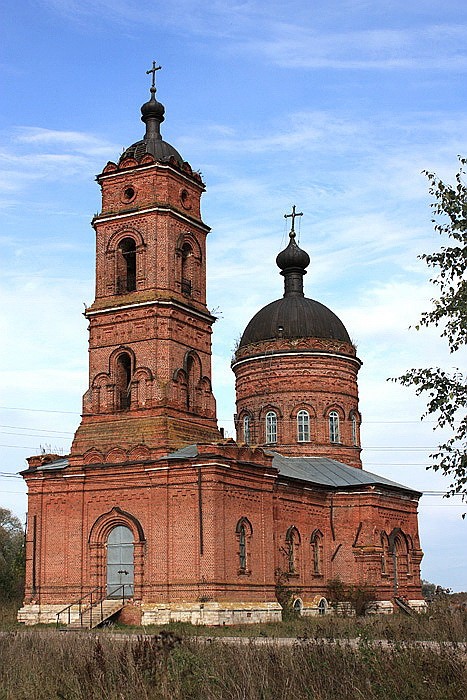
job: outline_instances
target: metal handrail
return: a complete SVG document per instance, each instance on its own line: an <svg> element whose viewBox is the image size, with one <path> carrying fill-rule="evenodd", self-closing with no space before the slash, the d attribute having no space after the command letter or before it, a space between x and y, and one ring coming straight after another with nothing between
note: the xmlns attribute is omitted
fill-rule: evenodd
<svg viewBox="0 0 467 700"><path fill-rule="evenodd" d="M68 613L68 625L70 624L71 616L71 607L78 605L79 607L79 615L81 620L82 614L82 604L85 599L90 598L90 603L91 609L93 604L92 600L93 594L97 591L102 592L102 586L97 586L79 599L73 602L64 608L56 614L57 620L56 625L58 629L60 622L60 617L66 610Z"/></svg>
<svg viewBox="0 0 467 700"><path fill-rule="evenodd" d="M70 625L71 619L71 607L78 605L78 612L81 625L84 612L89 609L90 613L90 626L92 627L93 608L99 605L100 617L101 622L103 618L103 601L110 597L115 595L118 591L122 590L122 605L125 605L125 599L130 596L125 596L125 588L130 589L130 593L133 586L133 584L121 584L114 589L103 596L101 586L96 587L90 591L84 596L64 608L56 614L57 619L56 626L58 628L60 624L60 616L67 610L67 624ZM98 590L100 594L99 600L93 602L93 596ZM89 597L89 606L83 611L83 602ZM116 600L121 596L116 596Z"/></svg>

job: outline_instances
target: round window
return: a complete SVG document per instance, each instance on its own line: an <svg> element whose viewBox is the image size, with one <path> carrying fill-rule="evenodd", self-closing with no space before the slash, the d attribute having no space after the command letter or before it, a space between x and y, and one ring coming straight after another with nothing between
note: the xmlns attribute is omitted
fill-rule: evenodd
<svg viewBox="0 0 467 700"><path fill-rule="evenodd" d="M135 196L135 189L131 186L129 186L125 188L123 193L123 197L125 201L131 201Z"/></svg>
<svg viewBox="0 0 467 700"><path fill-rule="evenodd" d="M190 197L189 192L185 189L183 189L180 194L180 198L182 205L185 209L190 209L191 207Z"/></svg>

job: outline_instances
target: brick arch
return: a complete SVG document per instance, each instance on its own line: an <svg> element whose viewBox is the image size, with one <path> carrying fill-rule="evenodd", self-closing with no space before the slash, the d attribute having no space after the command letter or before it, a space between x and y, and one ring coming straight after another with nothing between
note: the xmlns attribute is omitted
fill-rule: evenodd
<svg viewBox="0 0 467 700"><path fill-rule="evenodd" d="M115 362L120 354L125 353L129 355L132 361L133 371L134 373L136 366L136 357L133 349L126 345L122 345L117 348L110 353L109 357L109 361L108 365L109 369L109 376L112 377L115 369Z"/></svg>
<svg viewBox="0 0 467 700"><path fill-rule="evenodd" d="M238 521L236 525L236 531L237 535L240 531L241 526L245 526L248 535L251 536L253 533L253 529L252 525L250 521L246 516L242 516Z"/></svg>
<svg viewBox="0 0 467 700"><path fill-rule="evenodd" d="M245 443L249 445L255 443L256 427L255 415L253 410L246 408L242 408L235 418L235 425L237 436L237 441ZM249 434L245 435L245 418L249 418L248 429Z"/></svg>
<svg viewBox="0 0 467 700"><path fill-rule="evenodd" d="M291 525L287 530L285 538L286 542L290 542L293 537L296 536L299 544L301 543L301 538L300 533L298 529L295 525Z"/></svg>
<svg viewBox="0 0 467 700"><path fill-rule="evenodd" d="M187 297L191 297L199 293L200 285L200 272L202 261L202 254L199 242L191 232L185 231L179 236L175 250L175 266L177 282L180 290L183 295Z"/></svg>
<svg viewBox="0 0 467 700"><path fill-rule="evenodd" d="M133 238L135 241L137 249L145 245L144 239L140 231L136 228L127 225L119 228L111 235L107 243L106 254L115 253L120 242L125 238Z"/></svg>
<svg viewBox="0 0 467 700"><path fill-rule="evenodd" d="M285 537L286 547L287 564L288 574L291 575L298 574L300 566L299 550L301 543L301 538L299 530L295 525L291 525L287 530Z"/></svg>
<svg viewBox="0 0 467 700"><path fill-rule="evenodd" d="M362 423L362 419L361 414L357 408L351 408L348 413L348 419L352 419L353 415L356 418L358 423Z"/></svg>
<svg viewBox="0 0 467 700"><path fill-rule="evenodd" d="M196 249L196 255L199 260L203 259L202 258L202 253L200 245L198 240L191 231L183 231L179 236L177 240L176 247L176 251L178 255L181 255L184 243L188 243L194 252Z"/></svg>
<svg viewBox="0 0 467 700"><path fill-rule="evenodd" d="M113 528L120 525L128 527L132 532L136 542L146 542L143 529L138 519L134 516L118 507L114 507L109 511L101 515L96 519L91 527L88 540L89 544L97 544L106 541L108 536Z"/></svg>
<svg viewBox="0 0 467 700"><path fill-rule="evenodd" d="M253 533L253 529L250 521L246 516L242 516L238 521L236 525L235 532L238 548L238 574L246 574L251 572L251 562L250 541Z"/></svg>
<svg viewBox="0 0 467 700"><path fill-rule="evenodd" d="M178 406L185 408L187 403L187 394L188 388L187 375L184 369L179 368L174 371L172 378L172 394L175 401Z"/></svg>
<svg viewBox="0 0 467 700"><path fill-rule="evenodd" d="M149 407L153 404L154 394L154 376L151 370L146 367L139 367L134 370L132 378L133 390L134 394L133 401L138 407Z"/></svg>
<svg viewBox="0 0 467 700"><path fill-rule="evenodd" d="M83 454L83 460L84 464L104 464L104 454L95 448L91 448Z"/></svg>
<svg viewBox="0 0 467 700"><path fill-rule="evenodd" d="M134 378L138 380L142 379L146 379L148 381L153 381L154 377L154 376L150 368L142 366L135 368L134 374Z"/></svg>
<svg viewBox="0 0 467 700"><path fill-rule="evenodd" d="M389 538L385 530L378 530L376 527L374 531L375 537L375 545L380 548L381 562L381 574L384 578L389 576L391 566Z"/></svg>
<svg viewBox="0 0 467 700"><path fill-rule="evenodd" d="M133 383L136 363L136 359L134 351L129 346L120 346L113 351L109 357L109 371L112 382L112 388L113 396L110 400L112 404L109 409L118 411L125 410L129 410L134 400L134 387Z"/></svg>
<svg viewBox="0 0 467 700"><path fill-rule="evenodd" d="M92 381L91 386L93 388L99 387L103 385L105 383L103 382L108 383L110 379L110 375L111 374L102 372L95 375L95 376Z"/></svg>
<svg viewBox="0 0 467 700"><path fill-rule="evenodd" d="M151 457L151 452L149 448L144 444L140 444L132 448L128 455L129 460L133 460L138 461L147 460Z"/></svg>
<svg viewBox="0 0 467 700"><path fill-rule="evenodd" d="M315 576L322 576L324 573L323 569L324 567L324 536L322 532L318 527L312 533L310 537L310 542L312 557L312 574Z"/></svg>
<svg viewBox="0 0 467 700"><path fill-rule="evenodd" d="M146 260L143 254L146 247L143 237L140 231L130 226L125 226L118 229L109 239L105 252L108 278L107 282L113 294L124 294L133 292L140 288L141 281L146 277ZM120 249L121 244L126 241L126 248L132 242L130 248L126 250Z"/></svg>
<svg viewBox="0 0 467 700"><path fill-rule="evenodd" d="M111 382L110 374L103 372L96 375L93 379L90 388L86 394L86 404L89 410L94 413L102 413L107 411L109 407L108 402L108 393L107 388Z"/></svg>
<svg viewBox="0 0 467 700"><path fill-rule="evenodd" d="M332 403L327 405L323 412L323 417L326 418L328 417L330 412L333 411L337 411L341 420L345 420L346 412L345 414L345 409L340 404L336 403Z"/></svg>
<svg viewBox="0 0 467 700"><path fill-rule="evenodd" d="M290 412L290 417L292 420L297 418L298 411L305 410L309 413L310 419L316 419L316 411L314 407L310 404L305 402L301 402L294 405Z"/></svg>
<svg viewBox="0 0 467 700"><path fill-rule="evenodd" d="M408 542L407 537L403 530L399 527L395 527L391 532L388 537L390 552L393 553L395 548L398 543L402 544L408 552Z"/></svg>
<svg viewBox="0 0 467 700"><path fill-rule="evenodd" d="M100 587L103 596L107 586L107 550L106 545L109 534L116 526L124 526L129 528L133 535L134 541L134 599L141 599L144 576L144 561L145 537L142 525L136 517L118 507L114 507L109 511L100 515L94 522L90 530L88 540L88 551L91 582L94 588Z"/></svg>
<svg viewBox="0 0 467 700"><path fill-rule="evenodd" d="M188 373L190 366L190 362L197 366L198 372L197 371L198 376L197 381L200 382L202 375L202 365L201 360L197 352L193 350L188 350L185 354L183 362L183 370L188 378Z"/></svg>
<svg viewBox="0 0 467 700"><path fill-rule="evenodd" d="M406 534L400 527L394 527L389 536L389 552L392 558L392 574L395 593L397 594L398 589L406 584L408 578L412 573L412 564L411 560L412 552L409 547L409 540Z"/></svg>
<svg viewBox="0 0 467 700"><path fill-rule="evenodd" d="M278 418L283 419L283 413L280 407L275 404L269 403L264 405L260 408L259 415L259 421L264 420L266 414L270 411L274 411L277 415Z"/></svg>

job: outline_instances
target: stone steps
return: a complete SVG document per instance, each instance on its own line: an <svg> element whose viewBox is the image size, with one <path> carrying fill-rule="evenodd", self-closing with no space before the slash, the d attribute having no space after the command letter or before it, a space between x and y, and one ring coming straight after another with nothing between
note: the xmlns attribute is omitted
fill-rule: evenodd
<svg viewBox="0 0 467 700"><path fill-rule="evenodd" d="M91 629L96 627L113 616L123 608L124 604L121 600L105 600L96 604L82 612L80 620L70 623L67 627L68 630L79 629Z"/></svg>

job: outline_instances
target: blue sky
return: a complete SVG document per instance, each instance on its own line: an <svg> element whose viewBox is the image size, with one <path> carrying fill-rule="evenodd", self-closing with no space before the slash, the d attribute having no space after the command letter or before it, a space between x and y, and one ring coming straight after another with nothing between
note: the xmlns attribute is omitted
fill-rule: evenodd
<svg viewBox="0 0 467 700"><path fill-rule="evenodd" d="M81 396L87 387L87 333L82 311L94 296L94 239L89 222L100 206L95 174L144 133L138 110L148 96L149 80L145 73L154 58L164 67L158 74L158 98L167 106L163 134L204 177L203 217L212 230L209 238L208 305L220 317L214 328L213 380L220 423L233 436L234 390L230 359L235 342L256 310L282 295L282 280L273 260L286 241L285 215L294 203L304 214L300 222L300 242L313 259L305 280L306 294L332 308L343 319L363 361L359 384L363 424L364 468L426 492L420 504L420 530L424 552L423 577L456 590L467 590L466 523L459 517L466 507L441 497L449 482L426 468L432 448L444 437L428 422L419 423L424 405L411 391L385 381L412 366L465 367L465 351L451 357L436 332L409 330L434 294L427 269L416 255L438 248L441 242L433 231L425 168L449 180L457 169L457 154L466 155L467 6L460 0L409 2L369 0L214 0L207 4L188 0L123 2L111 0L4 0L0 12L0 73L1 83L0 140L1 338L0 473L1 505L24 517L26 501L21 480L13 476L40 447L67 451L80 414Z"/></svg>

